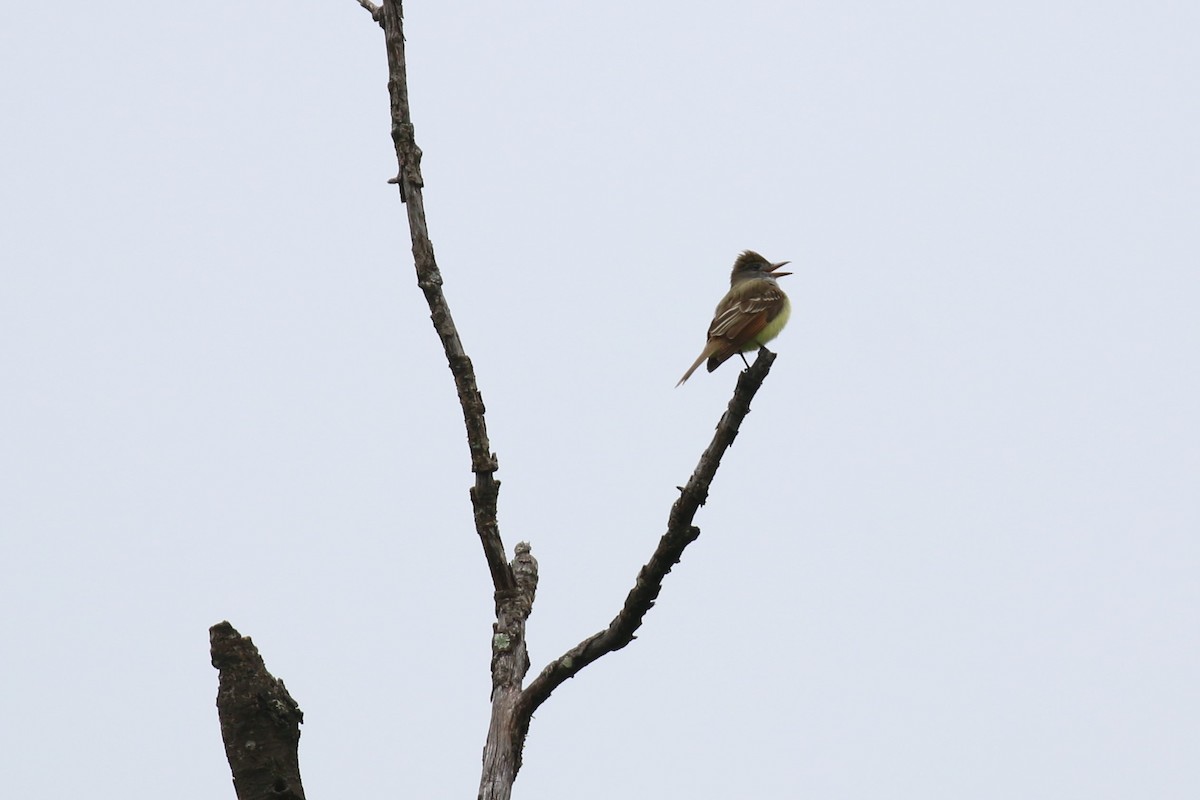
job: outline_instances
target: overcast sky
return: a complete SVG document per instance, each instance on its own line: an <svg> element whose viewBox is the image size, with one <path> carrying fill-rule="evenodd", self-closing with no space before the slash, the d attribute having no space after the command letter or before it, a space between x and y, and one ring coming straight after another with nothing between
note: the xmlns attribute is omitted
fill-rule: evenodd
<svg viewBox="0 0 1200 800"><path fill-rule="evenodd" d="M794 264L792 321L774 345L779 357L697 520L703 533L671 575L636 642L562 686L532 721L517 798L1190 799L1200 796L1200 323L1200 4L1176 2L438 2L407 3L411 92L432 236L461 336L476 365L503 483L499 514L506 545L530 540L542 580L528 634L534 671L610 621L654 545L731 392L739 361L673 386L696 355L736 254L746 247ZM254 640L305 711L301 760L308 797L474 798L488 714L491 589L468 507L469 459L451 380L415 281L390 142L382 34L355 2L65 3L0 9L0 258L0 781L9 797L233 798L216 719L207 626L225 619Z"/></svg>

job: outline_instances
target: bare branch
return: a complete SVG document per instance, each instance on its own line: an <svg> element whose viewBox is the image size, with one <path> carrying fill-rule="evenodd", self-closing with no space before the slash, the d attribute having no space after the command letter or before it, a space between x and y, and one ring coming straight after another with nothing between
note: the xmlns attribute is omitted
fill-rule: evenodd
<svg viewBox="0 0 1200 800"><path fill-rule="evenodd" d="M670 512L667 530L647 564L642 567L621 611L609 626L550 663L528 687L521 689L529 667L524 631L536 592L537 566L526 543L519 544L512 562L507 561L497 522L498 481L494 478L499 464L490 449L482 401L473 367L464 350L442 290L442 280L427 229L422 192L424 184L420 169L421 151L416 144L407 91L402 0L382 0L377 14L369 0L358 0L383 25L388 61L392 132L399 173L388 182L397 184L407 213L418 285L425 295L435 330L440 338L462 407L475 482L470 492L476 527L493 581L496 616L492 644L492 709L478 800L508 800L521 760L521 754L532 714L560 684L606 653L620 649L629 644L661 590L662 581L700 531L691 523L698 508L703 504L724 453L733 441L755 395L769 371L775 356L763 347L755 364L740 375L735 392L710 444Z"/></svg>
<svg viewBox="0 0 1200 800"><path fill-rule="evenodd" d="M686 546L700 537L700 529L692 524L696 512L706 501L709 489L725 452L732 444L743 420L750 410L750 403L767 375L776 355L762 347L754 364L740 374L734 393L710 443L670 511L667 530L649 560L641 569L623 607L607 628L586 639L546 666L522 693L514 719L521 741L527 731L531 716L559 685L605 654L621 649L631 642L645 615L654 604L665 577L680 559Z"/></svg>
<svg viewBox="0 0 1200 800"><path fill-rule="evenodd" d="M210 627L210 648L212 664L220 673L217 703L222 737L233 776L235 791L239 800L305 800L298 763L299 724L303 721L303 714L288 692L283 682L270 674L251 639L240 635L227 621Z"/></svg>
<svg viewBox="0 0 1200 800"><path fill-rule="evenodd" d="M497 458L490 448L485 419L485 409L471 361L465 352L442 289L443 280L437 265L425 218L422 189L424 185L420 170L421 151L416 145L408 96L401 0L383 0L381 17L384 30L389 72L388 86L391 106L392 134L399 170L396 180L402 200L406 206L418 283L428 303L434 327L441 341L452 374L463 413L475 482L470 492L476 529L481 541L496 594L513 591L516 586L512 570L507 562L497 520L497 505L500 482L493 477L498 468Z"/></svg>

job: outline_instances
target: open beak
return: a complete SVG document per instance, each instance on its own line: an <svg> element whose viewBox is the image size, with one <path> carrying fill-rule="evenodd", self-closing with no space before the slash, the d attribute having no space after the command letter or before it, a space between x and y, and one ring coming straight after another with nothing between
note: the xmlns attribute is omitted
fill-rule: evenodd
<svg viewBox="0 0 1200 800"><path fill-rule="evenodd" d="M782 267L790 263L790 261L784 261L771 264L771 269L766 273L776 278L793 274L790 272L781 272L777 270Z"/></svg>

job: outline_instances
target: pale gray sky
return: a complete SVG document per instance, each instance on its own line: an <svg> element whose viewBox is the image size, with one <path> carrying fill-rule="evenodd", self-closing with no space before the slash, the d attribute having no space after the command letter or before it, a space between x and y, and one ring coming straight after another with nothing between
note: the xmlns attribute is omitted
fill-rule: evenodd
<svg viewBox="0 0 1200 800"><path fill-rule="evenodd" d="M664 528L669 505L708 439L736 377L733 365L672 388L697 351L735 255L745 247L794 262L792 323L775 343L779 358L698 519L704 533L669 579L637 642L563 686L534 719L517 798L1190 799L1200 795L1200 498L1200 5L1159 2L750 3L408 3L410 82L432 234L462 336L476 364L502 469L501 526L507 544L531 540L542 584L529 631L534 670L609 621ZM225 618L254 639L306 712L301 761L309 797L474 797L487 715L491 590L467 506L468 457L451 381L412 273L407 233L394 188L381 34L356 3L67 3L0 10L1 145L0 438L0 775L11 797L233 797L218 730L206 627Z"/></svg>

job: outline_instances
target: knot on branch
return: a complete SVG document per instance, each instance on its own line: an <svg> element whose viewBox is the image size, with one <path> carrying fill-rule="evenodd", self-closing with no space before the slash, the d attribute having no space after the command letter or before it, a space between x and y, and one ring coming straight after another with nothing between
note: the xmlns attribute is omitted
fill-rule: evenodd
<svg viewBox="0 0 1200 800"><path fill-rule="evenodd" d="M473 466L473 471L477 472L476 482L469 490L470 497L476 509L477 523L491 527L495 527L494 516L501 481L492 478L489 470L476 470Z"/></svg>
<svg viewBox="0 0 1200 800"><path fill-rule="evenodd" d="M478 475L490 475L499 470L498 456L494 453L476 455L472 461L472 472ZM495 480L494 482L498 490L500 480Z"/></svg>
<svg viewBox="0 0 1200 800"><path fill-rule="evenodd" d="M444 284L443 278L438 267L434 267L422 269L418 282L418 287L423 291L428 291L439 288ZM435 314L431 314L431 318L436 325L445 319L446 313L444 309L440 308Z"/></svg>
<svg viewBox="0 0 1200 800"><path fill-rule="evenodd" d="M423 153L415 141L415 130L412 122L401 122L393 125L392 134L397 157L401 168L400 177L415 187L423 187L423 179L420 172L420 164Z"/></svg>
<svg viewBox="0 0 1200 800"><path fill-rule="evenodd" d="M680 501L685 501L693 503L697 506L705 506L709 488L708 482L702 476L694 475L692 479L686 486L680 487L676 487L681 494Z"/></svg>

